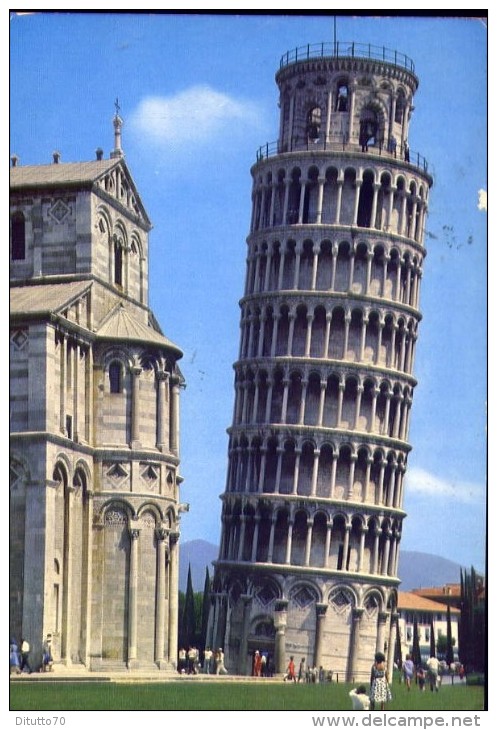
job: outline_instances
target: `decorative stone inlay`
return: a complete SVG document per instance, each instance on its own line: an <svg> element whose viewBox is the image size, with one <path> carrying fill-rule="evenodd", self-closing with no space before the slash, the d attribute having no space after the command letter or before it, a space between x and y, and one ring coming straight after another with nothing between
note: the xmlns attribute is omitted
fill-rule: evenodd
<svg viewBox="0 0 497 730"><path fill-rule="evenodd" d="M59 198L54 205L48 210L48 214L58 223L61 223L67 216L70 212L70 208Z"/></svg>
<svg viewBox="0 0 497 730"><path fill-rule="evenodd" d="M258 602L263 606L268 606L276 597L276 592L274 588L267 584L257 590L255 597Z"/></svg>
<svg viewBox="0 0 497 730"><path fill-rule="evenodd" d="M147 490L152 491L156 491L159 486L160 468L158 465L146 464L146 463L141 465L141 473L140 471L141 480L145 485Z"/></svg>
<svg viewBox="0 0 497 730"><path fill-rule="evenodd" d="M335 611L339 614L342 614L352 607L352 603L350 595L346 591L339 589L330 597L330 603Z"/></svg>
<svg viewBox="0 0 497 730"><path fill-rule="evenodd" d="M128 472L121 463L115 463L110 465L105 473L105 475L109 483L110 487L115 489L122 488L128 480Z"/></svg>
<svg viewBox="0 0 497 730"><path fill-rule="evenodd" d="M18 329L10 336L10 341L18 350L22 350L28 341L29 340L28 333L28 329Z"/></svg>
<svg viewBox="0 0 497 730"><path fill-rule="evenodd" d="M296 590L291 596L292 601L297 604L301 608L305 608L315 602L316 602L317 598L314 592L310 588L306 586L302 586Z"/></svg>
<svg viewBox="0 0 497 730"><path fill-rule="evenodd" d="M126 515L122 512L118 510L108 510L105 515L105 526L126 526L128 521Z"/></svg>
<svg viewBox="0 0 497 730"><path fill-rule="evenodd" d="M369 596L365 602L365 606L366 614L371 618L378 610L378 599L374 596Z"/></svg>

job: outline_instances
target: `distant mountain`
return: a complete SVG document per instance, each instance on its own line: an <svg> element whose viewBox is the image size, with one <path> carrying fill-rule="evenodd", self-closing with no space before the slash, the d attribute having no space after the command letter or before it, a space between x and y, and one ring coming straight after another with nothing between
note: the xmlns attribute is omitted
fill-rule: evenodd
<svg viewBox="0 0 497 730"><path fill-rule="evenodd" d="M414 551L400 551L398 574L402 581L399 589L403 591L408 591L419 588L434 587L442 586L447 583L455 583L459 584L461 566L463 569L468 566L462 566L458 563L438 556L427 553Z"/></svg>
<svg viewBox="0 0 497 730"><path fill-rule="evenodd" d="M218 558L218 546L203 540L199 539L180 543L179 578L179 590L186 591L188 571L189 564L191 566L192 582L194 592L203 591L205 582L206 570L207 566L211 579L213 575L213 569L212 562Z"/></svg>
<svg viewBox="0 0 497 730"><path fill-rule="evenodd" d="M399 576L402 582L399 588L403 591L409 591L413 589L440 586L446 583L459 583L461 566L456 562L428 553L413 551L401 551L399 561ZM191 566L193 588L195 592L203 591L207 566L210 577L214 576L212 562L218 559L218 546L201 539L180 543L179 589L185 592L187 583L188 566Z"/></svg>

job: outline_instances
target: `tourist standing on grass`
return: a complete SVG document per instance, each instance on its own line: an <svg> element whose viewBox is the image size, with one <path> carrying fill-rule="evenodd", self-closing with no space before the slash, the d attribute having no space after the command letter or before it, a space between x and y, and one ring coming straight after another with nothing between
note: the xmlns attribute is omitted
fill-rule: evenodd
<svg viewBox="0 0 497 730"><path fill-rule="evenodd" d="M287 671L286 675L284 677L284 681L293 681L294 683L297 681L295 672L295 668L294 657L290 655L290 659L288 664Z"/></svg>
<svg viewBox="0 0 497 730"><path fill-rule="evenodd" d="M438 691L439 662L439 661L435 656L431 656L427 662L428 676L428 680L430 688L430 691Z"/></svg>
<svg viewBox="0 0 497 730"><path fill-rule="evenodd" d="M392 697L385 666L385 655L377 651L371 672L370 693L371 710L375 708L378 702L381 710L384 710L385 703L391 701Z"/></svg>
<svg viewBox="0 0 497 730"><path fill-rule="evenodd" d="M352 702L352 709L356 711L368 711L370 708L370 699L366 692L366 688L363 684L356 689L354 689L349 692L349 696Z"/></svg>
<svg viewBox="0 0 497 730"><path fill-rule="evenodd" d="M402 665L402 671L407 689L409 692L411 688L412 679L414 675L414 664L411 658L410 654L407 654L405 659Z"/></svg>
<svg viewBox="0 0 497 730"><path fill-rule="evenodd" d="M212 650L208 647L206 647L204 653L204 663L203 665L204 673L209 674L211 673L211 668Z"/></svg>

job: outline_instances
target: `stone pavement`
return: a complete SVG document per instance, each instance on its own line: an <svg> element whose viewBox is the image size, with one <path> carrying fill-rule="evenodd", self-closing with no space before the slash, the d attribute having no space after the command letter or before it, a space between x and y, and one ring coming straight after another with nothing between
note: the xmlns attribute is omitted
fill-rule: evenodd
<svg viewBox="0 0 497 730"><path fill-rule="evenodd" d="M254 677L228 674L224 675L202 674L191 675L179 674L173 670L165 671L145 669L107 671L89 671L85 667L74 665L69 667L61 665L54 665L54 670L50 672L37 672L18 674L14 674L10 676L11 681L20 682L106 682L125 683L147 683L178 682L261 682L282 683L282 676L267 677Z"/></svg>

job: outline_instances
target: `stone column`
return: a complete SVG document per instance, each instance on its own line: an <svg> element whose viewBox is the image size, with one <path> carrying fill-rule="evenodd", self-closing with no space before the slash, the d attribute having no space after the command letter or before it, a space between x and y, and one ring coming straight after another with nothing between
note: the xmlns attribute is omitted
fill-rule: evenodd
<svg viewBox="0 0 497 730"><path fill-rule="evenodd" d="M343 551L343 555L342 566L341 570L348 571L348 558L350 539L351 525L345 525L344 538Z"/></svg>
<svg viewBox="0 0 497 730"><path fill-rule="evenodd" d="M130 546L129 582L128 605L128 649L127 664L128 668L137 668L137 641L138 637L137 630L138 621L137 608L138 578L138 542L140 530L136 528L130 528L129 532L131 545Z"/></svg>
<svg viewBox="0 0 497 730"><path fill-rule="evenodd" d="M75 442L79 441L79 369L80 347L79 342L75 342L74 349L73 372L73 429L72 438Z"/></svg>
<svg viewBox="0 0 497 730"><path fill-rule="evenodd" d="M329 560L330 554L331 538L333 523L327 520L327 526L325 544L325 556L324 567L329 569Z"/></svg>
<svg viewBox="0 0 497 730"><path fill-rule="evenodd" d="M179 380L177 376L174 376L171 380L171 425L170 430L171 450L175 456L179 456L179 422L180 418L179 403Z"/></svg>
<svg viewBox="0 0 497 730"><path fill-rule="evenodd" d="M276 632L275 641L275 669L277 674L283 674L286 669L286 655L285 636L287 621L287 614L288 600L278 600L277 599L273 616L273 621Z"/></svg>
<svg viewBox="0 0 497 730"><path fill-rule="evenodd" d="M305 353L305 357L310 357L311 339L312 335L312 331L313 313L307 315L307 327L306 332Z"/></svg>
<svg viewBox="0 0 497 730"><path fill-rule="evenodd" d="M379 541L381 534L381 529L377 528L376 527L374 535L373 560L373 573L378 575L379 571L378 569L379 557Z"/></svg>
<svg viewBox="0 0 497 730"><path fill-rule="evenodd" d="M362 399L362 395L364 391L364 387L360 384L357 388L357 392L355 406L354 430L358 430L359 424L360 412Z"/></svg>
<svg viewBox="0 0 497 730"><path fill-rule="evenodd" d="M329 343L331 331L331 323L332 317L331 313L327 312L326 315L326 322L325 329L324 344L322 356L324 358L328 358L329 347Z"/></svg>
<svg viewBox="0 0 497 730"><path fill-rule="evenodd" d="M85 364L85 439L87 443L92 443L93 439L93 347L88 347L86 351Z"/></svg>
<svg viewBox="0 0 497 730"><path fill-rule="evenodd" d="M298 490L299 470L301 450L302 449L296 448L295 451L294 475L293 484L292 495L296 495Z"/></svg>
<svg viewBox="0 0 497 730"><path fill-rule="evenodd" d="M378 616L377 636L375 652L385 652L385 640L386 624L388 617L388 613L384 612L380 612Z"/></svg>
<svg viewBox="0 0 497 730"><path fill-rule="evenodd" d="M240 640L240 647L238 657L238 666L237 670L239 675L246 675L247 673L246 660L248 652L248 638L250 614L250 605L253 597L247 594L242 594L240 597L243 603L242 633Z"/></svg>
<svg viewBox="0 0 497 730"><path fill-rule="evenodd" d="M392 612L390 619L390 627L388 644L386 669L389 682L393 681L392 680L393 674L393 670L395 651L395 640L396 628L399 616L397 612Z"/></svg>
<svg viewBox="0 0 497 730"><path fill-rule="evenodd" d="M169 373L166 371L159 371L157 374L158 385L157 400L157 448L161 451L165 450L169 443L169 438L166 434L167 395L169 384Z"/></svg>
<svg viewBox="0 0 497 730"><path fill-rule="evenodd" d="M60 431L65 435L67 435L65 418L66 406L66 398L67 378L66 374L67 358L67 341L65 336L61 332L60 336Z"/></svg>
<svg viewBox="0 0 497 730"><path fill-rule="evenodd" d="M337 195L336 204L335 219L334 224L339 226L340 222L342 202L342 198L344 179L337 179Z"/></svg>
<svg viewBox="0 0 497 730"><path fill-rule="evenodd" d="M365 538L368 531L366 525L361 525L360 532L360 541L358 561L358 567L357 572L362 573L363 571L364 554Z"/></svg>
<svg viewBox="0 0 497 730"><path fill-rule="evenodd" d="M316 629L315 634L314 657L314 666L319 669L322 664L322 656L324 629L324 623L328 604L322 603L317 603L315 607L316 609Z"/></svg>
<svg viewBox="0 0 497 730"><path fill-rule="evenodd" d="M139 380L142 368L136 367L131 368L132 380L132 412L131 435L131 449L140 448L140 442L139 417L140 411L139 384Z"/></svg>
<svg viewBox="0 0 497 730"><path fill-rule="evenodd" d="M375 228L376 217L377 211L377 207L378 193L380 186L378 183L373 183L373 197L371 209L370 222L370 228Z"/></svg>
<svg viewBox="0 0 497 730"><path fill-rule="evenodd" d="M256 514L254 518L254 523L255 523L253 536L252 541L251 562L257 562L257 556L258 538L259 528L261 517L259 514Z"/></svg>
<svg viewBox="0 0 497 730"><path fill-rule="evenodd" d="M307 523L307 529L304 560L304 564L307 568L310 564L310 557L312 541L312 536L313 520L308 518Z"/></svg>
<svg viewBox="0 0 497 730"><path fill-rule="evenodd" d="M285 564L290 564L291 562L292 539L293 535L293 520L290 516L288 523L287 541L286 545L285 560Z"/></svg>
<svg viewBox="0 0 497 730"><path fill-rule="evenodd" d="M322 221L323 196L325 179L321 178L318 178L318 199L317 204L316 223L321 225Z"/></svg>
<svg viewBox="0 0 497 730"><path fill-rule="evenodd" d="M350 640L350 647L349 662L347 672L347 682L354 682L358 667L358 659L360 655L360 626L364 609L360 608L352 608L352 624Z"/></svg>
<svg viewBox="0 0 497 730"><path fill-rule="evenodd" d="M156 531L157 559L156 576L156 600L155 623L155 662L161 670L167 666L164 660L165 641L166 607L166 581L165 560L166 550L167 530L159 527Z"/></svg>
<svg viewBox="0 0 497 730"><path fill-rule="evenodd" d="M71 548L73 528L73 511L74 495L75 489L73 484L69 484L66 489L67 509L67 521L65 525L63 567L63 584L62 625L63 631L61 639L61 655L66 665L72 665L71 652L72 644L71 640L72 632L72 596L73 574L72 563L73 565L73 554Z"/></svg>
<svg viewBox="0 0 497 730"><path fill-rule="evenodd" d="M301 399L300 403L298 421L299 425L302 425L304 423L307 392L307 387L308 383L307 380L302 380L302 388Z"/></svg>
<svg viewBox="0 0 497 730"><path fill-rule="evenodd" d="M336 268L338 252L338 245L333 243L332 250L332 266L330 286L330 290L333 291L335 286Z"/></svg>
<svg viewBox="0 0 497 730"><path fill-rule="evenodd" d="M169 629L168 633L169 641L169 660L175 668L177 667L178 645L178 620L179 608L178 604L179 578L179 532L173 532L169 534L170 550L170 561L169 604Z"/></svg>
<svg viewBox="0 0 497 730"><path fill-rule="evenodd" d="M333 498L336 481L336 473L338 457L338 452L333 450L332 459L332 465L330 489L330 498Z"/></svg>
<svg viewBox="0 0 497 730"><path fill-rule="evenodd" d="M374 386L373 391L371 409L371 416L369 426L369 432L371 433L375 431L376 419L377 398L380 393L380 389Z"/></svg>
<svg viewBox="0 0 497 730"><path fill-rule="evenodd" d="M319 460L320 453L319 449L315 449L314 451L313 468L311 480L311 495L313 498L316 494Z"/></svg>
<svg viewBox="0 0 497 730"><path fill-rule="evenodd" d="M349 477L348 491L347 498L351 500L353 493L354 482L355 476L355 468L358 458L356 454L351 454L350 458Z"/></svg>

